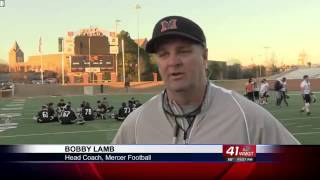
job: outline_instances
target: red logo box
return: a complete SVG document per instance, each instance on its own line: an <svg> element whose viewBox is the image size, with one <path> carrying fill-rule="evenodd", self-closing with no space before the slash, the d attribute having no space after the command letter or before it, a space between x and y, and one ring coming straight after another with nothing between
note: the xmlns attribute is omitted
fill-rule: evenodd
<svg viewBox="0 0 320 180"><path fill-rule="evenodd" d="M223 145L223 156L226 158L256 158L256 146L254 145Z"/></svg>

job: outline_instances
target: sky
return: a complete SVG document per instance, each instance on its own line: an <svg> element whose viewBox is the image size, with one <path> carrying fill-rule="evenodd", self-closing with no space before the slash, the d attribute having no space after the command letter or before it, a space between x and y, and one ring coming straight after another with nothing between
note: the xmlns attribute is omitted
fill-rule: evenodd
<svg viewBox="0 0 320 180"><path fill-rule="evenodd" d="M43 53L58 53L58 37L65 36L68 31L78 31L83 28L96 27L111 31L115 30L115 21L119 19L118 30L127 30L132 38L137 38L139 29L139 37L151 39L153 28L156 22L163 17L171 15L180 15L191 19L201 26L206 36L210 60L215 60L232 62L239 61L244 65L253 64L266 64L269 58L274 56L277 64L296 64L300 53L304 51L307 55L307 60L314 64L320 64L320 0L204 0L198 1L188 0L90 0L5 0L6 7L0 7L0 59L7 60L9 50L16 40L25 54L25 60L29 56L38 54L38 43L41 35L43 46ZM137 12L135 8L137 3L142 8Z"/></svg>

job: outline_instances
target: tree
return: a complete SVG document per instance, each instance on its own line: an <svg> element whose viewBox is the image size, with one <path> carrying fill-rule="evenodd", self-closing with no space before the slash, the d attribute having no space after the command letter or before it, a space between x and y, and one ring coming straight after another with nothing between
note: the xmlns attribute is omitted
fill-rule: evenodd
<svg viewBox="0 0 320 180"><path fill-rule="evenodd" d="M121 42L122 38L124 40L125 60L126 77L129 77L131 81L137 81L138 79L138 69L137 50L138 46L131 37L129 33L125 31L121 31L118 37L120 47L119 50L118 63L118 69L122 68L123 67L122 62L122 53ZM152 73L154 72L154 68L153 67L150 63L150 56L144 49L140 47L139 51L140 53L140 66L141 80L152 80ZM118 74L122 77L122 70L118 70Z"/></svg>
<svg viewBox="0 0 320 180"><path fill-rule="evenodd" d="M241 78L241 65L239 64L235 64L227 66L227 75L228 79L237 79Z"/></svg>
<svg viewBox="0 0 320 180"><path fill-rule="evenodd" d="M159 72L158 69L157 60L155 55L154 54L150 56L150 62L151 68L153 73L157 73L158 74L157 79L159 81L161 81L161 77Z"/></svg>
<svg viewBox="0 0 320 180"><path fill-rule="evenodd" d="M221 79L221 76L222 68L219 64L218 62L213 62L208 66L208 70L209 72L208 77L210 80L214 80Z"/></svg>
<svg viewBox="0 0 320 180"><path fill-rule="evenodd" d="M272 64L271 69L271 71L272 75L276 74L280 72L280 67L279 69L276 65Z"/></svg>
<svg viewBox="0 0 320 180"><path fill-rule="evenodd" d="M308 67L311 68L311 62L307 62Z"/></svg>
<svg viewBox="0 0 320 180"><path fill-rule="evenodd" d="M242 78L246 79L254 77L256 77L256 72L255 67L253 67L251 68L243 69L242 72Z"/></svg>

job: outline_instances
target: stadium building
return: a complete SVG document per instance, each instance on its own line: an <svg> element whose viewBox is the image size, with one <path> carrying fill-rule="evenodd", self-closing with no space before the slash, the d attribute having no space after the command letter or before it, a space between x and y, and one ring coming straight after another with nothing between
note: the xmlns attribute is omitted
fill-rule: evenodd
<svg viewBox="0 0 320 180"><path fill-rule="evenodd" d="M60 78L60 80L63 74L69 83L101 83L105 81L110 81L114 82L117 81L115 70L115 54L118 53L118 40L114 32L105 33L106 31L96 28L92 28L88 29L82 29L78 32L68 32L66 38L58 38L59 50L60 52L53 54L40 54L41 50L41 42L39 42L39 55L29 56L28 60L24 62L24 53L16 41L9 52L9 68L10 72L41 72L41 66L43 67L43 71L49 71L56 72Z"/></svg>
<svg viewBox="0 0 320 180"><path fill-rule="evenodd" d="M24 54L23 52L16 41L15 42L9 52L9 72L13 72L24 71Z"/></svg>
<svg viewBox="0 0 320 180"><path fill-rule="evenodd" d="M3 60L0 59L0 73L4 72L6 72L4 73L9 72L9 67L7 63Z"/></svg>

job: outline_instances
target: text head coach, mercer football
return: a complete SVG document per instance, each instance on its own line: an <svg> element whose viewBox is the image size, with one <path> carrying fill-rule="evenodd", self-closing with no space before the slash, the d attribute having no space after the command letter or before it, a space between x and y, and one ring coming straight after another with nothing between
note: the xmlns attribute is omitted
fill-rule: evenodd
<svg viewBox="0 0 320 180"><path fill-rule="evenodd" d="M159 71L165 85L165 89L159 94L152 98L130 114L122 124L112 142L114 144L300 144L282 124L263 108L253 102L248 100L238 93L217 86L209 82L206 76L206 72L208 57L208 51L206 47L206 38L201 28L194 22L186 18L179 16L171 16L161 19L155 26L153 32L152 39L147 43L146 50L147 52L156 54Z"/></svg>

